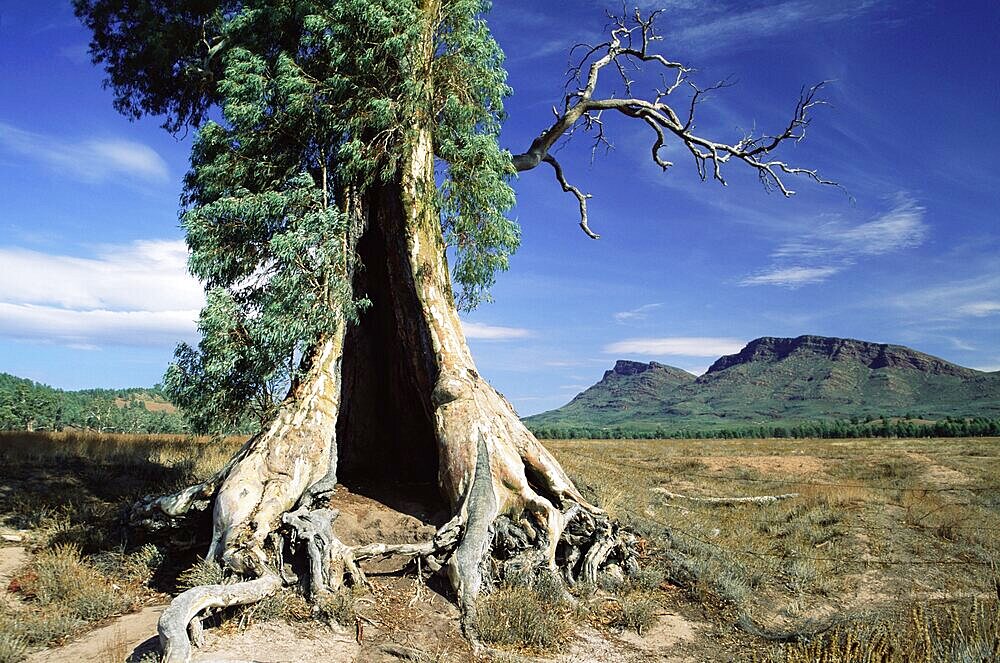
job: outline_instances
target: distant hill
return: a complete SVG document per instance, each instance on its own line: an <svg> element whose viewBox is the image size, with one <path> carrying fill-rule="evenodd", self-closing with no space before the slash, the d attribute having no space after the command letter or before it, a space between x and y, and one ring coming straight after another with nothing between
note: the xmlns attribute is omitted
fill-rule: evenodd
<svg viewBox="0 0 1000 663"><path fill-rule="evenodd" d="M63 390L5 373L0 373L0 430L62 430L67 428L90 429L106 432L161 433L181 433L187 430L186 422L176 408L156 386L152 388Z"/></svg>
<svg viewBox="0 0 1000 663"><path fill-rule="evenodd" d="M966 368L903 346L818 336L802 336L795 338L763 337L750 342L739 353L720 357L703 376L696 377L680 369L653 362L620 361L597 383L560 408L524 419L533 430L548 428L581 428L645 430L662 429L721 429L740 425L903 417L936 420L952 417L1000 417L1000 372L988 373Z"/></svg>

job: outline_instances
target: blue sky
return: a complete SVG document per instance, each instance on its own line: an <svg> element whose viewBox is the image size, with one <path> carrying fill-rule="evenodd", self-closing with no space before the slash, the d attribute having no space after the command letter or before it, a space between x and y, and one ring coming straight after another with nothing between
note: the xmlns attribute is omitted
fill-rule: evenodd
<svg viewBox="0 0 1000 663"><path fill-rule="evenodd" d="M756 336L818 334L904 344L977 369L1000 370L1000 179L995 156L1000 150L1000 7L995 3L786 0L732 3L703 0L640 1L640 7L663 6L661 52L698 69L693 78L704 85L729 76L739 83L700 105L699 131L728 143L739 138L741 128L778 129L786 122L802 85L830 79L829 106L818 110L805 141L790 146L784 156L840 182L851 194L791 179L796 197L764 193L753 174L730 165L727 186L701 181L678 145L667 145L676 167L665 173L651 163L649 130L633 120L608 118L606 129L615 149L592 160L589 137L578 133L556 153L571 181L589 194L594 242L579 231L575 199L561 191L548 168L525 173L516 183L523 246L494 290L495 301L465 317L479 369L526 415L559 406L597 380L616 359L655 360L697 372ZM177 200L191 139L168 136L153 118L131 123L116 113L86 52L88 37L64 2L10 0L0 3L0 370L67 388L144 385L158 382L178 340L194 340L193 321L201 301L200 288L184 271L185 252L177 219ZM518 2L506 0L492 14L491 25L507 54L513 95L503 145L519 152L551 121L551 106L560 102L569 46L600 38L607 4L591 0ZM604 94L621 93L609 79Z"/></svg>

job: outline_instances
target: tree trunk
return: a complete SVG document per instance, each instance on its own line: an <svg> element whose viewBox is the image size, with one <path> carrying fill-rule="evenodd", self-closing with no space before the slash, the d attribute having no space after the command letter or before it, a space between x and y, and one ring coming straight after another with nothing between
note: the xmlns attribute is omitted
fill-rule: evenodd
<svg viewBox="0 0 1000 663"><path fill-rule="evenodd" d="M434 155L429 122L410 131L395 180L370 186L360 197L358 230L349 241L360 265L354 274L355 293L372 301L356 326L339 321L313 353L307 374L287 397L270 428L251 439L215 477L171 496L147 499L133 510L136 520L152 526L177 525L190 513L212 508L212 541L207 555L248 580L242 584L195 588L175 599L177 608L165 613L159 627L167 661L187 661L192 653L185 632L199 632L199 609L257 600L281 586L282 559L293 542L306 543L313 594L338 587L346 569L356 581L363 577L355 562L370 556L394 553L426 557L428 566L446 571L468 625L474 624L475 598L489 585L514 573L559 572L570 584L580 578L593 583L601 566L612 561L631 571L635 565L634 538L621 531L581 495L555 459L522 424L510 404L478 374L466 342L452 294L439 213L434 201ZM365 479L370 484L405 482L408 486L435 483L453 518L427 544L379 545L350 549L332 534L337 513L318 503L337 481ZM432 40L429 20L425 61L430 61Z"/></svg>

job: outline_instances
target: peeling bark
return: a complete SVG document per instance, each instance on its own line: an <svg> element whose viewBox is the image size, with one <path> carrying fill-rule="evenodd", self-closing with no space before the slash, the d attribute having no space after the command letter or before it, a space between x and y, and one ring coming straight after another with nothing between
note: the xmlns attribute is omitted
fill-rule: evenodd
<svg viewBox="0 0 1000 663"><path fill-rule="evenodd" d="M396 180L371 186L357 197L357 232L350 233L350 250L359 254L363 267L354 274L355 294L371 298L372 307L353 328L341 319L314 350L309 369L265 432L251 438L226 466L207 481L167 497L147 498L133 509L133 522L157 529L184 528L190 516L212 507L213 534L208 556L245 582L196 588L179 595L160 621L160 635L169 662L190 660L189 635L200 636L200 611L256 601L297 578L285 576L285 552L305 556L310 594L314 598L337 589L345 582L365 583L360 561L387 555L419 557L428 568L448 574L471 637L477 596L496 582L541 571L559 574L567 583L596 581L600 569L612 563L627 573L636 571L636 540L583 497L555 459L524 426L510 404L476 370L454 303L438 210L434 203L434 157L429 121L411 131ZM333 533L338 511L328 508L323 499L337 481L360 474L382 480L434 480L452 516L430 541L348 547ZM435 0L428 0L425 16L437 16ZM434 43L428 18L427 48Z"/></svg>

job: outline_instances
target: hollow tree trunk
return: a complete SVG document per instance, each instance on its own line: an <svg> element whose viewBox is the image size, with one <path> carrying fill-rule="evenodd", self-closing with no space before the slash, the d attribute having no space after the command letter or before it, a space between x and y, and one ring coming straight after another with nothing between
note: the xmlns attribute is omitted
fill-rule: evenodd
<svg viewBox="0 0 1000 663"><path fill-rule="evenodd" d="M338 587L345 570L357 581L364 579L356 561L390 553L427 557L429 567L445 569L466 618L474 615L476 598L485 587L512 574L544 570L561 573L567 582L595 580L600 566L613 561L629 571L635 564L634 540L583 498L555 459L522 424L510 404L478 374L466 342L452 294L438 209L434 202L434 154L429 119L408 133L396 179L371 186L357 197L355 231L349 233L348 250L357 252L361 267L354 274L355 294L372 300L356 327L339 320L314 350L308 372L284 402L271 426L250 440L214 478L173 495L148 499L134 509L134 519L150 526L178 525L187 514L212 507L212 541L207 556L248 580L240 584L197 588L179 596L161 620L160 631L167 661L187 661L192 652L185 632L199 633L201 609L251 602L279 588L285 578L281 560L292 542L305 543L314 594ZM337 513L319 502L334 484L353 475L384 481L435 481L453 516L431 541L421 544L377 545L350 548L338 542L332 530ZM428 18L423 61L427 67L433 54L433 26ZM427 0L425 16L436 16L436 0Z"/></svg>

